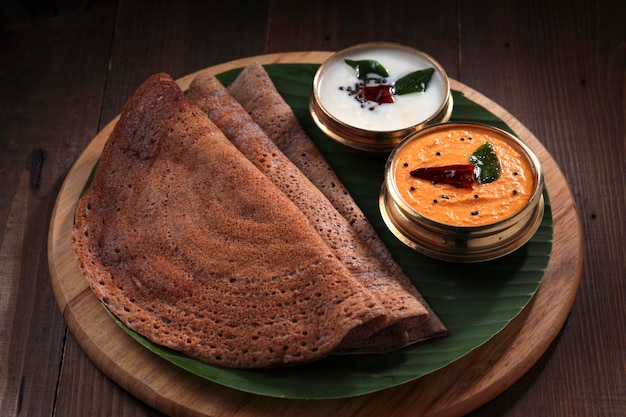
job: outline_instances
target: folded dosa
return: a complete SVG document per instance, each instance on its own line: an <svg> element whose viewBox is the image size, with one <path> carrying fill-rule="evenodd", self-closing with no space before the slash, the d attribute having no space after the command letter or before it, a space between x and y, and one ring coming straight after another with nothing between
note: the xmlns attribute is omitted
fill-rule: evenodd
<svg viewBox="0 0 626 417"><path fill-rule="evenodd" d="M321 358L332 352L354 333L363 336L358 328L377 329L370 323L385 322L384 309L364 286L339 261L296 206L231 143L197 106L190 102L168 74L156 74L143 83L125 105L118 121L103 150L92 183L77 205L71 240L78 264L96 295L126 325L156 343L209 363L229 367L268 367L292 365Z"/></svg>
<svg viewBox="0 0 626 417"><path fill-rule="evenodd" d="M360 237L366 242L400 282L422 302L430 313L425 322L408 330L411 343L447 334L446 327L406 276L352 197L301 125L292 110L279 93L264 68L257 61L245 67L228 89L229 93L240 103L267 135L278 147L316 186L348 221ZM368 351L365 345L362 350Z"/></svg>
<svg viewBox="0 0 626 417"><path fill-rule="evenodd" d="M391 273L383 263L317 187L290 161L237 101L231 96L223 85L211 73L201 73L192 80L187 97L199 106L245 156L279 188L305 215L323 239L352 274L364 284L373 295L377 297L385 308L390 327L370 338L361 338L343 343L338 349L348 351L358 346L359 352L369 345L371 351L378 351L382 352L397 349L409 343L408 329L419 325L427 316L426 308Z"/></svg>

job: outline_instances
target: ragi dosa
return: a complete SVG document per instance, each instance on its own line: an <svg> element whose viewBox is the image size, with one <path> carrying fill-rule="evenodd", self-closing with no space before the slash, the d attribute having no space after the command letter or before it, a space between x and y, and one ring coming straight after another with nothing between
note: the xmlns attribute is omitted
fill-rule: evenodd
<svg viewBox="0 0 626 417"><path fill-rule="evenodd" d="M377 300L340 262L295 205L233 145L196 105L190 102L168 74L156 74L143 83L125 105L116 125L104 147L92 183L77 205L72 238L72 247L82 271L96 295L127 326L157 343L209 363L229 367L269 367L293 365L318 359L328 355L353 335L364 336L359 329L364 327L372 331L385 322L384 309Z"/></svg>
<svg viewBox="0 0 626 417"><path fill-rule="evenodd" d="M426 309L414 295L394 276L326 197L282 152L245 110L213 75L205 72L195 77L191 83L187 97L198 105L242 153L266 175L305 215L324 240L351 273L365 285L380 301L384 307L391 326L369 338L361 338L349 343L344 343L338 348L343 352L384 352L397 349L411 343L408 329L417 327L428 315Z"/></svg>
<svg viewBox="0 0 626 417"><path fill-rule="evenodd" d="M395 260L389 250L377 234L368 220L314 143L305 131L290 107L277 90L267 72L257 61L245 67L228 88L229 93L240 103L267 135L290 160L300 169L350 223L358 235L366 242L389 269L425 306L429 312L428 320L411 329L409 339L414 342L447 334L446 327L412 284Z"/></svg>

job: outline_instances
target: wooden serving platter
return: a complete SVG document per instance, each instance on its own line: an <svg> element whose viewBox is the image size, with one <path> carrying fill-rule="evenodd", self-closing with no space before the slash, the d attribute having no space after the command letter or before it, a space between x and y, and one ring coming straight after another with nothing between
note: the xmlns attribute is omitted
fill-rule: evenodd
<svg viewBox="0 0 626 417"><path fill-rule="evenodd" d="M153 354L133 340L111 318L94 295L80 272L71 249L69 236L72 225L74 207L97 159L118 118L112 120L91 142L69 172L59 193L52 216L49 230L48 253L51 280L57 302L67 324L83 350L102 371L125 389L154 408L173 416L311 416L362 417L461 416L489 401L513 384L539 359L560 330L573 304L581 278L583 245L581 227L572 194L560 169L541 143L514 117L495 103L462 83L451 79L451 87L493 113L524 138L541 161L551 201L554 235L551 258L542 283L530 303L509 325L486 343L460 359L437 371L405 384L374 393L350 398L322 400L299 400L264 397L228 388L193 375ZM296 52L257 56L233 61L202 70L216 74L257 61L263 64L286 63L320 63L333 53L329 52ZM198 72L177 80L185 90Z"/></svg>

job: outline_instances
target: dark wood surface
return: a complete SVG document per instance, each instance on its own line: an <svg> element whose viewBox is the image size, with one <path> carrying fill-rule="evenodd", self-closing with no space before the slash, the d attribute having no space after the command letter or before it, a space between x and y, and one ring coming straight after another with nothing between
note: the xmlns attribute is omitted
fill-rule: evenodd
<svg viewBox="0 0 626 417"><path fill-rule="evenodd" d="M48 225L57 193L69 169L96 133L118 113L125 100L144 79L158 70L168 72L175 78L232 59L268 53L310 50L337 50L363 41L384 40L409 44L434 56L450 75L500 104L535 134L561 168L574 194L583 229L585 252L582 279L577 299L563 329L538 362L505 392L469 415L476 416L623 416L626 410L626 212L624 166L626 155L626 4L613 1L440 1L435 3L330 1L174 1L35 0L0 2L0 224L0 416L159 416L163 414L136 399L106 377L84 354L67 328L53 296L47 260Z"/></svg>

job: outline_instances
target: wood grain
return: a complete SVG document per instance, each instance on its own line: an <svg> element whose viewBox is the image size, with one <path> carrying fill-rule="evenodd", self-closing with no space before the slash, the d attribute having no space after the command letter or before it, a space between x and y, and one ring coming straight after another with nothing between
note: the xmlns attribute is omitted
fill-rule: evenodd
<svg viewBox="0 0 626 417"><path fill-rule="evenodd" d="M121 386L148 404L170 415L215 416L247 416L269 414L276 416L308 416L335 415L339 417L364 416L460 416L482 405L503 391L519 378L539 359L561 328L572 306L579 284L582 265L582 235L574 200L559 168L545 148L524 126L505 110L481 94L454 80L451 87L463 92L471 99L492 111L522 136L529 138L527 142L543 164L546 183L552 203L555 240L552 257L540 288L527 308L500 333L487 343L451 365L408 384L361 397L338 400L306 401L276 399L251 395L221 386L191 375L151 354L126 335L108 316L82 277L69 246L69 236L75 202L116 120L112 120L91 142L73 166L59 192L50 224L48 247L49 267L55 296L64 318L78 343L96 365ZM233 61L204 70L216 73L242 66L254 60L264 63L320 63L330 52L297 52L265 55ZM182 77L177 81L185 89L195 74Z"/></svg>

